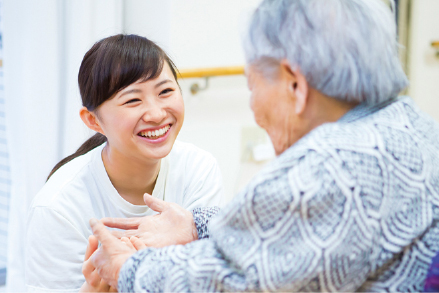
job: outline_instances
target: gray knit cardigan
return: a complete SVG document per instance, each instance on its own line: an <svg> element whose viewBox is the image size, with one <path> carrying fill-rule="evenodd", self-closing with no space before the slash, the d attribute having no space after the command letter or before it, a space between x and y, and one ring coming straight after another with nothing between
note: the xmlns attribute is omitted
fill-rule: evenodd
<svg viewBox="0 0 439 293"><path fill-rule="evenodd" d="M349 112L337 122L325 124L312 131L283 153L253 179L230 203L211 219L207 230L209 219L217 210L198 210L193 213L202 239L183 246L172 246L159 249L149 248L136 253L122 267L118 282L119 292L291 291L421 291L431 259L439 249L439 125L432 118L421 112L409 97L401 97L376 106L360 105Z"/></svg>

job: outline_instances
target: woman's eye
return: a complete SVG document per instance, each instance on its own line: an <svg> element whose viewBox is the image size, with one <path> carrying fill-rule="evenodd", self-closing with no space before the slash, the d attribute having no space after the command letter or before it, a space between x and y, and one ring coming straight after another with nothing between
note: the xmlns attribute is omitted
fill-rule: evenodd
<svg viewBox="0 0 439 293"><path fill-rule="evenodd" d="M162 95L166 94L175 90L172 90L174 89L169 88L168 88L164 90L159 94Z"/></svg>
<svg viewBox="0 0 439 293"><path fill-rule="evenodd" d="M133 103L138 102L141 100L139 99L131 99L126 102L125 103L125 104L129 104Z"/></svg>

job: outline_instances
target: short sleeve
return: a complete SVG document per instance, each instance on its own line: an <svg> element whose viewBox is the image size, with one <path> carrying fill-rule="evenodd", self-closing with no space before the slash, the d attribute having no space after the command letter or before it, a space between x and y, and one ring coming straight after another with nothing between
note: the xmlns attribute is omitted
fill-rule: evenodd
<svg viewBox="0 0 439 293"><path fill-rule="evenodd" d="M184 206L188 211L198 207L208 207L221 206L223 199L223 182L221 172L216 160L210 155L203 160L199 160L195 162L188 162L188 168L190 176L187 177L189 180L185 193Z"/></svg>
<svg viewBox="0 0 439 293"><path fill-rule="evenodd" d="M85 279L82 274L82 267L87 243L87 239L64 217L56 211L50 208L44 207L34 207L29 214L25 247L26 253L26 286L29 291L57 291L62 290L63 292L74 291L78 291Z"/></svg>

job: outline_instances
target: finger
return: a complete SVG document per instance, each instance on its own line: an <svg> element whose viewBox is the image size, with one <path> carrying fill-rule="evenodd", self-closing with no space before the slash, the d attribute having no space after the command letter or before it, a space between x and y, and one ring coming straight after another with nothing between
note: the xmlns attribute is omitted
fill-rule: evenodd
<svg viewBox="0 0 439 293"><path fill-rule="evenodd" d="M136 250L146 249L144 248L148 247L138 238L134 236L133 235L130 239L130 241Z"/></svg>
<svg viewBox="0 0 439 293"><path fill-rule="evenodd" d="M99 275L97 270L94 270L90 275L87 281L92 287L98 287L102 281L101 277Z"/></svg>
<svg viewBox="0 0 439 293"><path fill-rule="evenodd" d="M130 230L126 231L111 231L110 233L117 238L120 239L123 237L125 237L129 238L133 236L136 236L138 232L137 230Z"/></svg>
<svg viewBox="0 0 439 293"><path fill-rule="evenodd" d="M122 242L126 244L126 245L132 249L136 250L136 249L131 242L129 238L125 237L122 237L121 240Z"/></svg>
<svg viewBox="0 0 439 293"><path fill-rule="evenodd" d="M89 258L94 252L98 248L98 244L99 244L97 239L94 235L90 235L88 239L88 243L84 259L84 261L87 261Z"/></svg>
<svg viewBox="0 0 439 293"><path fill-rule="evenodd" d="M162 200L159 199L154 197L147 193L145 193L143 197L145 204L150 208L155 211L160 213L164 211L167 205L167 203Z"/></svg>
<svg viewBox="0 0 439 293"><path fill-rule="evenodd" d="M110 289L111 291L111 286L108 284L102 279L100 282L99 288L100 292L111 292Z"/></svg>
<svg viewBox="0 0 439 293"><path fill-rule="evenodd" d="M97 271L91 261L92 260L88 260L83 263L82 272L85 278L87 283L92 286L95 287L100 284L101 279L97 272Z"/></svg>
<svg viewBox="0 0 439 293"><path fill-rule="evenodd" d="M120 241L119 240L109 232L101 222L93 218L89 220L94 236L101 242L102 246L110 245Z"/></svg>
<svg viewBox="0 0 439 293"><path fill-rule="evenodd" d="M117 292L119 291L115 288L111 286L110 287L110 288L108 292Z"/></svg>
<svg viewBox="0 0 439 293"><path fill-rule="evenodd" d="M137 229L140 224L140 222L141 218L110 218L106 217L108 218L102 218L101 221L104 225L108 227L122 229L126 230L131 229Z"/></svg>
<svg viewBox="0 0 439 293"><path fill-rule="evenodd" d="M125 232L114 230L113 230L109 232L111 233L111 234L117 238L120 239L125 236L124 233Z"/></svg>
<svg viewBox="0 0 439 293"><path fill-rule="evenodd" d="M82 266L82 272L84 276L88 283L88 281L89 277L90 279L91 274L95 269L94 265L92 264L91 260L87 260L86 262L85 260Z"/></svg>

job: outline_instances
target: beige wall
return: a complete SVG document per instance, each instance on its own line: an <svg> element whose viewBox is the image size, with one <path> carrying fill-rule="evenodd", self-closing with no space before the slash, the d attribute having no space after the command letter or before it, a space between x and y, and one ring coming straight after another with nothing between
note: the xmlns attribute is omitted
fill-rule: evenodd
<svg viewBox="0 0 439 293"><path fill-rule="evenodd" d="M439 40L439 0L412 0L411 21L409 48L409 77L411 84L409 90L409 94L422 109L439 121L439 58L435 56L435 52L431 46L432 40Z"/></svg>

